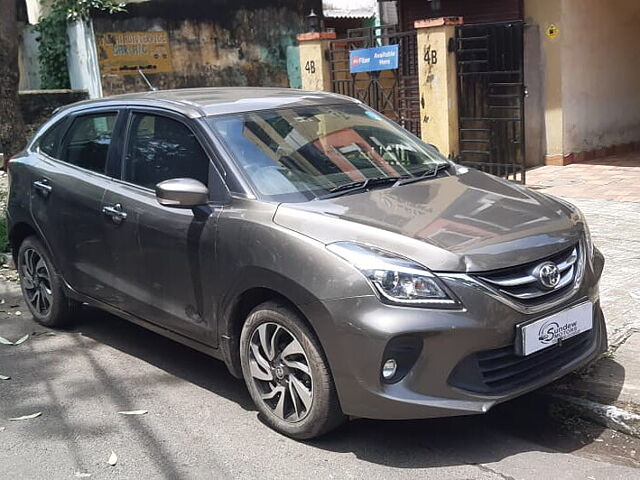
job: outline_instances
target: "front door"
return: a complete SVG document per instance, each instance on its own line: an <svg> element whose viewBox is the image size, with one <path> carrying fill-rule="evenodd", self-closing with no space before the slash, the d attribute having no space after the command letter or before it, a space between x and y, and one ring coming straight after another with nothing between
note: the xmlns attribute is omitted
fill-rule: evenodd
<svg viewBox="0 0 640 480"><path fill-rule="evenodd" d="M110 224L106 241L113 247L113 256L120 272L116 285L118 292L117 307L134 315L197 339L215 341L215 324L212 312L212 298L209 291L215 258L216 215L213 210L195 215L191 209L168 208L159 204L155 196L155 184L171 178L194 178L208 185L209 159L193 132L179 119L154 113L132 112L129 121L128 143L125 147L122 181L114 183L107 191L102 202L104 209L109 209L113 216L107 215L105 219Z"/></svg>

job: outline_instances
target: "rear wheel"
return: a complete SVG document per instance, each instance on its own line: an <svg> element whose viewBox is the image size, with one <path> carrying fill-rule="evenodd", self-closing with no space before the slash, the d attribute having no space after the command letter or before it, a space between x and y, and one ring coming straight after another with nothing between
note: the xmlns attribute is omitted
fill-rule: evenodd
<svg viewBox="0 0 640 480"><path fill-rule="evenodd" d="M37 238L32 236L25 239L20 246L18 253L18 261L17 268L19 275L23 296L27 305L35 320L48 327L57 327L68 325L72 320L78 303L68 298L65 294L60 277L45 247Z"/></svg>
<svg viewBox="0 0 640 480"><path fill-rule="evenodd" d="M250 313L243 327L241 338L241 357L244 379L255 404L267 424L279 432L296 439L310 439L321 435L335 428L343 422L345 418L340 408L333 380L319 343L304 321L294 312L286 307L269 301L257 307Z"/></svg>

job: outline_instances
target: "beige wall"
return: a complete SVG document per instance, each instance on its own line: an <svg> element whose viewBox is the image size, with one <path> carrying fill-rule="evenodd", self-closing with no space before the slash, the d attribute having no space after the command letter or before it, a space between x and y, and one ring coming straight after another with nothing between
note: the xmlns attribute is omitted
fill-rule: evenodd
<svg viewBox="0 0 640 480"><path fill-rule="evenodd" d="M458 95L457 86L456 63L455 53L448 51L449 40L455 37L455 25L441 25L418 28L417 41L420 100L421 138L434 145L446 156L455 157L459 151ZM424 61L428 58L433 58L432 54L436 54L437 62ZM426 22L427 24L436 22Z"/></svg>
<svg viewBox="0 0 640 480"><path fill-rule="evenodd" d="M525 19L528 24L537 27L540 33L539 40L529 39L538 45L528 45L528 56L538 47L540 67L542 72L542 86L528 84L530 93L541 94L544 122L541 135L546 159L563 159L572 154L640 140L640 0L524 0ZM550 24L556 25L561 33L555 38L549 38L544 32ZM538 92L531 92L532 88L539 88Z"/></svg>
<svg viewBox="0 0 640 480"><path fill-rule="evenodd" d="M325 53L328 48L328 40L318 39L312 40L299 40L299 48L300 70L302 89L313 91L317 90L322 91L331 91L331 79L329 69L329 63L326 59Z"/></svg>
<svg viewBox="0 0 640 480"><path fill-rule="evenodd" d="M563 0L562 45L563 49L562 90L564 117L564 153L583 151L640 140L640 0Z"/></svg>
<svg viewBox="0 0 640 480"><path fill-rule="evenodd" d="M525 0L524 5L525 19L527 24L538 25L539 35L530 37L529 41L537 41L538 55L542 77L542 84L527 85L530 90L530 95L541 95L544 112L544 127L540 130L543 136L543 152L547 155L563 155L563 119L562 96L562 59L561 36L551 39L544 35L544 31L548 25L553 24L557 26L562 30L562 17L561 0ZM536 49L536 45L528 45L527 50L529 54ZM530 119L525 118L525 123Z"/></svg>

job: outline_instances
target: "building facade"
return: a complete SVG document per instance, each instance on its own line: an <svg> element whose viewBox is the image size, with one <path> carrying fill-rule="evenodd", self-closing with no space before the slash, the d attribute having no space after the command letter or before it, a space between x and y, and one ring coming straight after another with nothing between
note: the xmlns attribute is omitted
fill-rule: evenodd
<svg viewBox="0 0 640 480"><path fill-rule="evenodd" d="M400 60L398 71L348 75L348 65L329 66L327 88L355 96L375 107L389 110L393 118L428 140L429 122L447 122L447 128L457 131L444 146L445 153L454 158L466 158L473 165L519 163L524 167L546 164L560 165L638 148L640 140L640 56L636 47L640 39L640 3L636 0L399 0L387 3L396 5L398 24L391 30L370 29L369 40L340 39L324 41L329 59L340 57L339 46L343 45L342 59L350 50L398 43ZM441 43L437 58L447 60L439 82L436 73L443 66L430 63L426 51L432 52L437 28L445 28L446 43ZM417 29L425 29L422 43ZM444 24L433 23L437 18L444 18ZM364 37L364 33L358 32L351 37ZM415 127L418 118L423 128Z"/></svg>

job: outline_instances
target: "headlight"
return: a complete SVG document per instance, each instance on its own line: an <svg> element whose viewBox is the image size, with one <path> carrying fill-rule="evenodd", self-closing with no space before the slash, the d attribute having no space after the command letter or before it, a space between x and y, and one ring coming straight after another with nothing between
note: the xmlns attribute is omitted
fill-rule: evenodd
<svg viewBox="0 0 640 480"><path fill-rule="evenodd" d="M401 305L428 306L440 308L458 308L459 303L438 278L426 268L410 260L395 254L372 247L351 242L338 242L327 245L327 249L353 265L365 276L384 302Z"/></svg>

